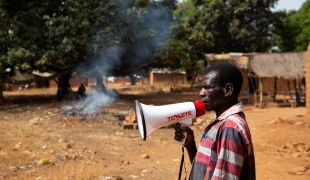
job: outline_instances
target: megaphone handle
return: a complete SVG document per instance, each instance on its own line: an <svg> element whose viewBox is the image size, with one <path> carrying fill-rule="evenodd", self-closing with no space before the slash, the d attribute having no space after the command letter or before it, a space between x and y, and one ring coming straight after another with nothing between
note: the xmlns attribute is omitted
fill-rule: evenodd
<svg viewBox="0 0 310 180"><path fill-rule="evenodd" d="M187 132L183 132L184 138L182 141L177 141L177 143L183 146L186 140L187 136ZM181 128L185 126L189 126L185 124L181 124L180 128Z"/></svg>

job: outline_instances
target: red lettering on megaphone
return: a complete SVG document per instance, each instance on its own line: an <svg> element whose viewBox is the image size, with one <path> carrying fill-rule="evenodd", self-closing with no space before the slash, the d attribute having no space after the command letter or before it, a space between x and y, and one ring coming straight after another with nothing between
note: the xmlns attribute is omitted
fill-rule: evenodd
<svg viewBox="0 0 310 180"><path fill-rule="evenodd" d="M187 116L191 116L192 115L191 111L186 111L188 112L182 112L184 113L177 114L173 116L167 117L168 119L168 121L177 120L183 118Z"/></svg>

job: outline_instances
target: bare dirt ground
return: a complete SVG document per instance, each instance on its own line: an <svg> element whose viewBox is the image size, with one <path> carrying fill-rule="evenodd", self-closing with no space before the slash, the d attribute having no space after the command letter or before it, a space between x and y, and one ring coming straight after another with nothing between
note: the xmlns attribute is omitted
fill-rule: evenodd
<svg viewBox="0 0 310 180"><path fill-rule="evenodd" d="M79 101L65 101L59 102L55 100L55 89L29 90L14 92L5 92L6 101L0 105L0 179L37 179L110 179L118 179L173 180L178 178L181 155L181 147L173 139L173 128L161 128L154 132L144 142L136 129L123 129L124 116L134 113L134 100L138 100L142 103L147 104L160 105L183 102L194 99L198 99L198 88L188 92L178 93L169 93L145 85L113 87L120 94L111 103L103 106L99 112L85 116L62 114L61 110L66 106L71 106L79 103ZM257 180L275 180L310 179L310 143L309 139L310 127L310 120L305 117L305 107L292 108L288 107L271 107L260 109L245 104L245 112L252 134L256 159ZM198 142L200 136L213 113L209 112L199 119L199 123L191 126L195 133ZM185 164L188 176L190 170L190 162L185 152ZM183 168L183 180L186 175Z"/></svg>

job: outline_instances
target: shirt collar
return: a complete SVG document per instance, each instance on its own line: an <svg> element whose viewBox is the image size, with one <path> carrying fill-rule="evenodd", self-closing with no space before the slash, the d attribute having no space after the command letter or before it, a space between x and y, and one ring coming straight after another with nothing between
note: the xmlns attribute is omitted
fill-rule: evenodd
<svg viewBox="0 0 310 180"><path fill-rule="evenodd" d="M244 108L242 102L240 102L236 104L228 109L217 118L215 117L217 116L212 116L211 118L211 122L216 120L220 120L220 121L225 119L229 116L233 114L234 114L244 111Z"/></svg>

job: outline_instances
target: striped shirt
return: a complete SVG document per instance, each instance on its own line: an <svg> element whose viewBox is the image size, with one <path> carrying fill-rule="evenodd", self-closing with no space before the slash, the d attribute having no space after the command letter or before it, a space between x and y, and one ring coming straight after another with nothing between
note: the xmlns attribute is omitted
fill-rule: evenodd
<svg viewBox="0 0 310 180"><path fill-rule="evenodd" d="M201 138L197 153L193 162L189 180L240 180L256 180L254 154L250 131L243 112L244 109L241 101L227 110L217 118L213 117L210 123L206 128Z"/></svg>

